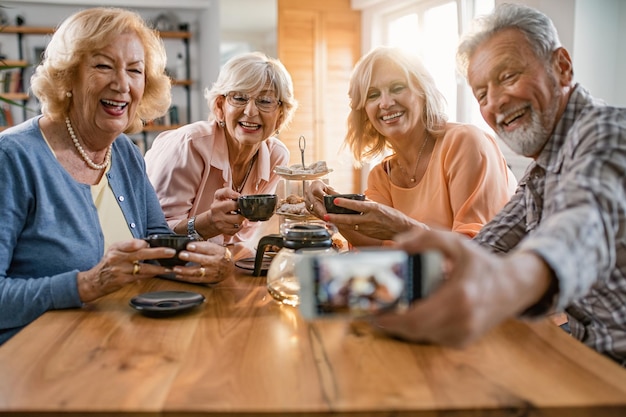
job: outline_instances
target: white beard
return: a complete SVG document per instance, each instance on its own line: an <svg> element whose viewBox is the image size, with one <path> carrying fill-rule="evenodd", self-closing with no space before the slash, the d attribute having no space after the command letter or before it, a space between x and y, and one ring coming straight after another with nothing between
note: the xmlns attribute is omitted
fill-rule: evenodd
<svg viewBox="0 0 626 417"><path fill-rule="evenodd" d="M563 94L559 87L557 77L551 77L553 99L552 100L553 106L547 109L544 113L539 113L531 106L528 107L531 114L531 120L529 125L518 128L511 132L507 132L498 124L496 132L500 139L516 153L524 156L533 158L537 156L543 148L550 137L557 121L556 117L560 100Z"/></svg>
<svg viewBox="0 0 626 417"><path fill-rule="evenodd" d="M516 153L528 157L533 157L539 154L549 137L549 133L546 133L544 127L542 126L541 119L538 113L531 109L531 123L527 126L521 127L511 132L506 132L502 127L498 126L497 133L500 139Z"/></svg>

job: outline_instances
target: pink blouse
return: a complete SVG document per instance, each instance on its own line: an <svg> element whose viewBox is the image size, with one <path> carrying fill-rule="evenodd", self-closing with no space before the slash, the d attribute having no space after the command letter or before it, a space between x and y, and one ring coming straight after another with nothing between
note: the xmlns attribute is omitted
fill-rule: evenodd
<svg viewBox="0 0 626 417"><path fill-rule="evenodd" d="M224 130L215 122L199 121L158 135L145 157L147 174L156 191L168 224L172 228L182 220L209 210L218 189L232 186L232 175ZM261 143L256 161L240 194L256 194L275 193L279 178L272 170L278 165L289 165L289 151L278 138L272 137ZM209 240L219 244L230 244L245 241L252 236L259 223L244 222L244 227L234 236L217 236Z"/></svg>

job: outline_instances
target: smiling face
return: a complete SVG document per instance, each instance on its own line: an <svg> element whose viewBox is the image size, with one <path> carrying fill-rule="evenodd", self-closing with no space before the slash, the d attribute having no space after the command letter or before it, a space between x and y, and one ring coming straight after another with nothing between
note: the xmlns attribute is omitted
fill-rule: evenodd
<svg viewBox="0 0 626 417"><path fill-rule="evenodd" d="M422 117L424 103L422 98L411 88L404 72L396 65L387 61L380 60L373 65L371 81L367 93L364 109L370 122L378 132L384 136L393 140L412 136L417 132L422 132L424 128Z"/></svg>
<svg viewBox="0 0 626 417"><path fill-rule="evenodd" d="M571 62L566 51L562 48L555 51L552 64L547 65L535 55L524 35L516 29L507 29L498 33L479 46L470 58L468 70L468 81L479 104L482 116L489 125L508 146L517 153L529 157L536 157L544 147L565 107L567 100L566 92L571 80Z"/></svg>
<svg viewBox="0 0 626 417"><path fill-rule="evenodd" d="M259 111L255 99L263 100L263 98L278 100L275 91L269 87L267 87L258 93L250 94L247 104L240 107L231 104L227 98L223 97L217 103L223 114L223 119L225 123L226 136L244 146L255 146L273 135L279 125L279 120L281 109L280 104L276 109L268 111Z"/></svg>
<svg viewBox="0 0 626 417"><path fill-rule="evenodd" d="M135 34L127 33L115 37L109 45L91 53L80 63L75 80L72 85L72 105L70 111L70 117L80 138L92 147L97 148L96 139L105 146L126 129L132 120L138 105L144 93L145 83L144 62L144 48L140 40Z"/></svg>

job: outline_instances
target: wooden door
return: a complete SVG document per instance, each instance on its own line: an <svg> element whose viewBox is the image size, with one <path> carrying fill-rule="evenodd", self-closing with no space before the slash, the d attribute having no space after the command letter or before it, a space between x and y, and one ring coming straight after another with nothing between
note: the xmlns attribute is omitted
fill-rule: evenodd
<svg viewBox="0 0 626 417"><path fill-rule="evenodd" d="M353 161L347 149L341 151L346 132L346 122L349 111L348 89L351 72L360 55L360 12L350 9L350 0L318 0L314 1L278 0L278 56L293 77L296 98L300 104L291 126L279 136L291 151L291 164L300 162L298 140L301 135L307 139L305 162L310 163L323 159L334 172L329 175L330 184L342 192L354 192L362 190L359 171L354 169Z"/></svg>

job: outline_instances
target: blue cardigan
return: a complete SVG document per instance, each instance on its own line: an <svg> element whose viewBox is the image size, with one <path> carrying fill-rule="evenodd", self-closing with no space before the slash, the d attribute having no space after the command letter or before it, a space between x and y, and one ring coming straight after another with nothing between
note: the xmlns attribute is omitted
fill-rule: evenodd
<svg viewBox="0 0 626 417"><path fill-rule="evenodd" d="M60 165L41 134L38 123L41 115L0 133L0 220L3 225L0 234L0 345L26 325L48 310L82 307L77 288L77 273L91 268L101 260L104 252L104 237L89 185L79 183ZM154 233L172 233L168 227L154 190L146 175L144 160L138 148L126 135L121 135L113 142L111 168L106 176L134 238L142 238Z"/></svg>

